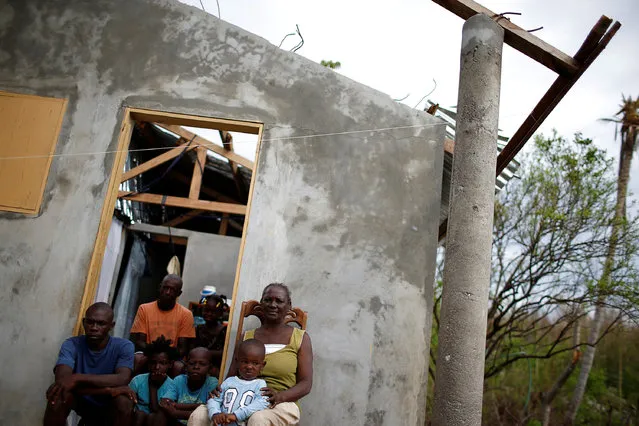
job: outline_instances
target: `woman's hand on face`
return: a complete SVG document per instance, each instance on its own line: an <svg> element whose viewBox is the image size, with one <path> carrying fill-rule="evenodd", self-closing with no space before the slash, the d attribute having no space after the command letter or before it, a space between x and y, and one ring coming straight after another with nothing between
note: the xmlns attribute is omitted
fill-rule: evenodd
<svg viewBox="0 0 639 426"><path fill-rule="evenodd" d="M282 402L286 402L281 395L281 393L275 391L268 387L265 387L260 389L263 396L267 397L266 398L269 402L271 407L273 407L278 404Z"/></svg>

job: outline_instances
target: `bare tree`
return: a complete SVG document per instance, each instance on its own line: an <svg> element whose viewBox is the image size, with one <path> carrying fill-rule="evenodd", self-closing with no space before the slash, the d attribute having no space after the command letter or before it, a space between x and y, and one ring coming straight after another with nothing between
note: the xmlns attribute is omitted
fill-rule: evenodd
<svg viewBox="0 0 639 426"><path fill-rule="evenodd" d="M586 342L571 342L574 324L590 312L597 299L596 280L607 253L610 224L614 213L615 179L609 172L611 163L603 151L595 147L590 140L577 135L571 143L555 135L549 139L537 138L534 152L523 167L521 180L512 182L497 202L495 211L492 278L489 302L485 377L493 376L520 359L545 358L573 350ZM624 314L634 309L632 301L620 293L608 299L608 306L615 307L617 315L606 331L615 326ZM630 260L638 250L632 238L637 236L637 223L633 223L622 237L624 250L619 256ZM632 261L615 265L611 272L617 281L627 281L635 273Z"/></svg>

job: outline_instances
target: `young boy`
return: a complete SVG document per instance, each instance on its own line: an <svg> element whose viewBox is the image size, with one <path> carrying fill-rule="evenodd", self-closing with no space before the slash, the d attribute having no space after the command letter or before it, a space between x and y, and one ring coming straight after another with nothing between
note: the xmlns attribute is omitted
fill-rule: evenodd
<svg viewBox="0 0 639 426"><path fill-rule="evenodd" d="M162 336L145 347L144 355L148 358L149 373L141 374L133 378L129 384L130 390L135 393L136 409L134 414L134 424L141 426L151 426L157 424L167 424L167 415L160 409L160 405L166 404L166 400L176 400L176 394L173 382L167 374L173 363L179 355L177 350L171 346L171 342Z"/></svg>
<svg viewBox="0 0 639 426"><path fill-rule="evenodd" d="M174 419L185 425L189 417L194 410L201 405L206 403L209 393L216 389L218 382L217 378L212 377L208 374L210 367L210 355L208 349L202 347L198 347L189 352L186 364L187 374L180 375L173 379L173 383L176 393L176 397L175 401L164 400L160 405L170 418Z"/></svg>
<svg viewBox="0 0 639 426"><path fill-rule="evenodd" d="M260 389L267 386L263 379L257 379L265 364L265 348L263 343L255 339L249 339L242 342L238 351L239 376L230 377L222 383L220 397L208 399L207 406L209 418L215 425L225 425L229 424L236 425L247 420L254 412L268 408L269 404L267 400L261 393Z"/></svg>

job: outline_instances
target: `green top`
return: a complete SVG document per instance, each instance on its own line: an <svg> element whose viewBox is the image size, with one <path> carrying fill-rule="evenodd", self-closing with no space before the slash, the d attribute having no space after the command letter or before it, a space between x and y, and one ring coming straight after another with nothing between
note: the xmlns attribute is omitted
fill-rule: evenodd
<svg viewBox="0 0 639 426"><path fill-rule="evenodd" d="M280 392L292 388L297 382L297 376L298 358L297 354L302 342L304 331L298 328L294 328L289 342L285 347L275 352L265 356L266 364L262 372L260 377L264 379L269 387L275 391ZM255 330L245 331L244 340L254 338Z"/></svg>

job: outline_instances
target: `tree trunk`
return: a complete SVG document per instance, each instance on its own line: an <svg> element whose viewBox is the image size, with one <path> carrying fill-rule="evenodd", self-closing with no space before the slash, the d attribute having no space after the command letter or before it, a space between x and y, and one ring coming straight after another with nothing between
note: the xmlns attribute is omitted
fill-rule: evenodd
<svg viewBox="0 0 639 426"><path fill-rule="evenodd" d="M554 384L550 391L543 393L541 401L542 403L542 422L543 426L549 426L552 407L552 402L558 393L575 369L581 355L580 349L578 347L574 349L572 361L567 366ZM573 336L573 347L580 343L580 335L579 320L575 320Z"/></svg>
<svg viewBox="0 0 639 426"><path fill-rule="evenodd" d="M598 289L607 289L611 282L611 276L613 269L619 234L625 218L626 208L626 200L630 169L635 141L635 132L632 127L626 134L621 146L618 178L617 197L615 212L612 224L612 228L607 256ZM585 349L581 369L571 402L565 416L565 423L569 425L573 424L584 395L589 375L593 364L596 351L596 345L604 317L603 313L604 307L605 294L599 294L597 302L591 331L589 335L588 344Z"/></svg>

